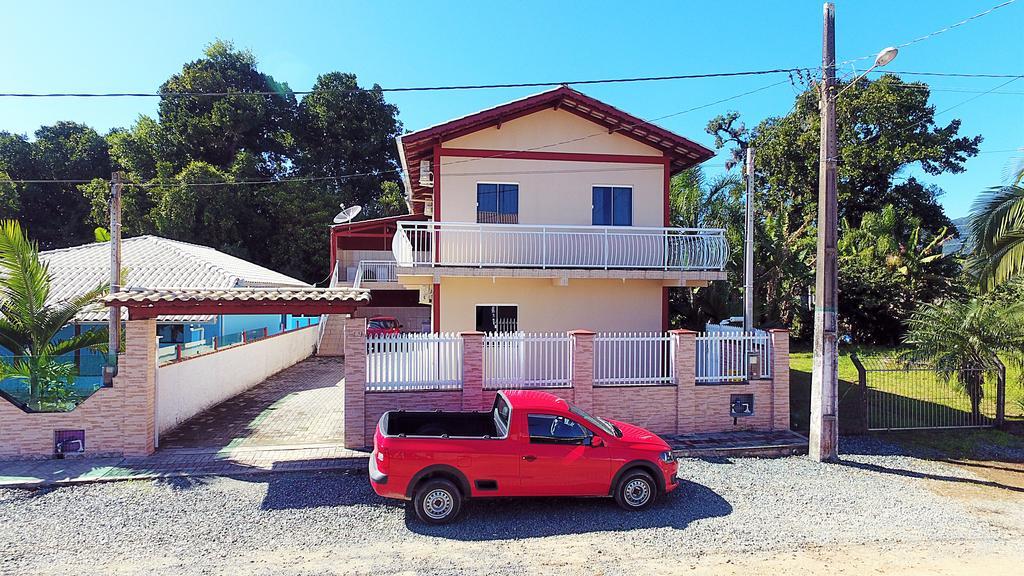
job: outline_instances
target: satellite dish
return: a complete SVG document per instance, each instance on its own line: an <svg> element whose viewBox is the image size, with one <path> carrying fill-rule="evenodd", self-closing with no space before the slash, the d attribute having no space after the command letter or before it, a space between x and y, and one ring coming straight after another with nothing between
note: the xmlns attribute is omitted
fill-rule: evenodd
<svg viewBox="0 0 1024 576"><path fill-rule="evenodd" d="M361 212L362 208L360 205L355 205L344 209L335 216L333 220L334 224L340 224L348 222L352 220Z"/></svg>

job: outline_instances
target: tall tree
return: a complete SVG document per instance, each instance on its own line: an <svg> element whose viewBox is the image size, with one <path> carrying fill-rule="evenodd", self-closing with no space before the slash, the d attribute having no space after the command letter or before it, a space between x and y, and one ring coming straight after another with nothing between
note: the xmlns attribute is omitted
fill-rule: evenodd
<svg viewBox="0 0 1024 576"><path fill-rule="evenodd" d="M190 160L201 161L220 169L231 167L240 151L247 151L260 157L260 172L271 176L283 169L291 144L291 125L294 118L296 99L288 86L259 71L255 57L248 50L236 50L231 43L217 40L204 50L204 58L186 64L180 73L172 75L160 88L159 123L177 151L175 168L180 169ZM197 92L222 96L191 95Z"/></svg>
<svg viewBox="0 0 1024 576"><path fill-rule="evenodd" d="M107 143L94 129L79 123L62 121L50 126L44 126L36 130L33 141L23 136L0 132L0 170L14 180L76 180L109 177L110 165ZM91 205L73 183L55 182L36 183L16 184L11 194L17 197L19 209L18 218L32 228L35 237L43 248L61 247L90 240L93 232L86 221Z"/></svg>
<svg viewBox="0 0 1024 576"><path fill-rule="evenodd" d="M861 80L850 86L837 101L839 153L838 185L840 217L856 229L864 215L892 204L899 213L919 218L923 237L932 238L945 228L953 229L937 200L941 190L910 177L903 182L900 175L908 166L916 166L929 175L963 172L966 159L977 154L981 136L959 136L960 120L937 124L926 83L907 84L892 74L873 81ZM756 179L759 205L769 245L760 244L757 249L759 295L763 294L770 317L794 327L798 336L808 336L810 325L806 305L807 291L811 284L814 253L805 249L814 242L817 201L820 122L817 90L812 87L798 96L790 114L765 120L749 133L750 144L757 149ZM721 146L749 136L736 130L737 116L731 115L712 120L708 129L720 137Z"/></svg>
<svg viewBox="0 0 1024 576"><path fill-rule="evenodd" d="M399 166L395 137L401 134L402 126L397 118L398 108L386 102L379 85L375 85L370 89L360 89L355 75L336 72L332 72L319 77L311 93L305 96L299 105L295 137L298 153L295 160L296 172L302 176L335 178L324 181L323 186L339 203L369 205L381 194L381 182L398 180L397 170Z"/></svg>

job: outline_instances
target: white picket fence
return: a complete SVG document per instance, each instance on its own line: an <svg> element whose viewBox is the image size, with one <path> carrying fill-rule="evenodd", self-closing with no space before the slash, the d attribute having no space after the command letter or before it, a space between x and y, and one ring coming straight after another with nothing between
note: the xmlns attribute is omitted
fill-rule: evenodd
<svg viewBox="0 0 1024 576"><path fill-rule="evenodd" d="M744 332L738 329L716 331L699 334L696 339L696 382L701 383L710 383L746 381L752 378L771 378L772 350L771 336L766 332L759 330ZM758 373L750 374L750 355L756 355L760 367Z"/></svg>
<svg viewBox="0 0 1024 576"><path fill-rule="evenodd" d="M367 336L366 391L393 391L435 389L460 389L462 385L462 337L456 333L406 333L408 334Z"/></svg>
<svg viewBox="0 0 1024 576"><path fill-rule="evenodd" d="M486 334L483 339L483 388L489 390L508 388L538 388L567 387L571 385L571 342L568 333L545 333L499 332Z"/></svg>
<svg viewBox="0 0 1024 576"><path fill-rule="evenodd" d="M674 342L670 335L658 332L610 332L595 335L594 366L594 384L600 386L643 385L673 384L675 378L674 361Z"/></svg>

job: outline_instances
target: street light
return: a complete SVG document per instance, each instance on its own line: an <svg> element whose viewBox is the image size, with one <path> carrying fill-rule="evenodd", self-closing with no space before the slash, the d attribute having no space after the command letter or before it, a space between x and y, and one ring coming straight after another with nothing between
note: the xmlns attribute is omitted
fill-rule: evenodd
<svg viewBox="0 0 1024 576"><path fill-rule="evenodd" d="M898 53L898 48L894 47L886 47L878 53L872 66L846 85L836 96L837 97L847 89L876 68L885 66L897 57Z"/></svg>

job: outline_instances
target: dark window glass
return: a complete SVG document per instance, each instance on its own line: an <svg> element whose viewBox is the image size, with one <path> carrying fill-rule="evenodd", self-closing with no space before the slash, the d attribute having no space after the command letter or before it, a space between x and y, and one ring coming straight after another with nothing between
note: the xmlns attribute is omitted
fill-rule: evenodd
<svg viewBox="0 0 1024 576"><path fill-rule="evenodd" d="M594 225L610 225L612 221L611 187L593 187L592 221Z"/></svg>
<svg viewBox="0 0 1024 576"><path fill-rule="evenodd" d="M594 225L632 226L632 189L628 187L615 187L593 186L592 221Z"/></svg>
<svg viewBox="0 0 1024 576"><path fill-rule="evenodd" d="M613 189L613 225L620 226L632 226L632 188L627 188L617 187Z"/></svg>
<svg viewBox="0 0 1024 576"><path fill-rule="evenodd" d="M476 330L483 332L516 332L518 329L518 308L514 306L477 305L476 310Z"/></svg>
<svg viewBox="0 0 1024 576"><path fill-rule="evenodd" d="M481 223L496 223L513 224L518 223L518 184L499 184L477 183L477 221Z"/></svg>
<svg viewBox="0 0 1024 576"><path fill-rule="evenodd" d="M569 418L561 416L538 414L529 414L528 419L528 425L531 443L579 445L584 444L590 435L589 431L577 422Z"/></svg>

